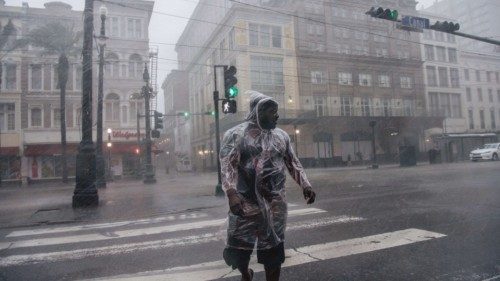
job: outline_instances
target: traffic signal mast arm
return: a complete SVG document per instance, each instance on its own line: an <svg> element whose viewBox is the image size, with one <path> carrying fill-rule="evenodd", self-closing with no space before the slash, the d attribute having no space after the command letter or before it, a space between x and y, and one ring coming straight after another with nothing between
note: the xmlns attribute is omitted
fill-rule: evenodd
<svg viewBox="0 0 500 281"><path fill-rule="evenodd" d="M458 32L460 25L456 23L444 21L444 22L437 21L433 25L422 27L424 28L452 34L459 36L468 38L492 44L496 45L500 45L500 41L474 35ZM385 9L381 7L377 8L375 7L370 8L365 14L375 18L377 18L397 22L403 22L397 18L399 15L397 10ZM428 18L424 20L428 22Z"/></svg>

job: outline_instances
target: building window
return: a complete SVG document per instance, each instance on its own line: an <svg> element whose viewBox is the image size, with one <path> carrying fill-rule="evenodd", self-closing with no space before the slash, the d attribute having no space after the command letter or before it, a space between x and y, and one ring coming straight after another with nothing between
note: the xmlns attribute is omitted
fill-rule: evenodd
<svg viewBox="0 0 500 281"><path fill-rule="evenodd" d="M143 70L142 57L137 54L132 54L129 58L129 77L138 78L142 77Z"/></svg>
<svg viewBox="0 0 500 281"><path fill-rule="evenodd" d="M326 97L322 96L315 96L314 99L314 107L316 112L316 116L318 117L325 116L326 114Z"/></svg>
<svg viewBox="0 0 500 281"><path fill-rule="evenodd" d="M277 48L282 48L282 28L278 26L274 26L259 24L249 23L249 44L252 46L270 47Z"/></svg>
<svg viewBox="0 0 500 281"><path fill-rule="evenodd" d="M458 94L450 94L451 98L451 117L456 118L460 118L462 117L461 106L461 102L460 95Z"/></svg>
<svg viewBox="0 0 500 281"><path fill-rule="evenodd" d="M500 89L497 89L497 102L500 103Z"/></svg>
<svg viewBox="0 0 500 281"><path fill-rule="evenodd" d="M367 87L372 85L372 81L371 74L365 74L361 73L360 75L359 73L359 85L362 86L367 86Z"/></svg>
<svg viewBox="0 0 500 281"><path fill-rule="evenodd" d="M119 77L120 70L119 59L117 55L115 53L109 52L106 57L105 72L106 76L111 77Z"/></svg>
<svg viewBox="0 0 500 281"><path fill-rule="evenodd" d="M401 76L400 78L400 82L401 88L410 89L412 88L412 81L411 77L407 76Z"/></svg>
<svg viewBox="0 0 500 281"><path fill-rule="evenodd" d="M446 61L446 49L443 47L441 47L437 46L436 49L436 56L438 61L444 61L442 62Z"/></svg>
<svg viewBox="0 0 500 281"><path fill-rule="evenodd" d="M426 68L427 78L427 82L428 86L436 87L437 85L437 81L436 68L433 66L427 66Z"/></svg>
<svg viewBox="0 0 500 281"><path fill-rule="evenodd" d="M426 61L433 61L434 59L434 46L430 45L425 45L425 55Z"/></svg>
<svg viewBox="0 0 500 281"><path fill-rule="evenodd" d="M495 74L496 78L496 82L499 83L500 83L500 77L499 72L496 72Z"/></svg>
<svg viewBox="0 0 500 281"><path fill-rule="evenodd" d="M478 101L481 102L483 101L482 88L479 88L477 89Z"/></svg>
<svg viewBox="0 0 500 281"><path fill-rule="evenodd" d="M458 62L457 61L457 50L454 48L448 48L448 56L449 62L454 63Z"/></svg>
<svg viewBox="0 0 500 281"><path fill-rule="evenodd" d="M13 103L0 103L0 131L13 130L15 130L15 104Z"/></svg>
<svg viewBox="0 0 500 281"><path fill-rule="evenodd" d="M7 63L3 63L0 67L3 67L2 75L1 80L6 81L1 84L2 89L9 90L17 90L17 65L15 64Z"/></svg>
<svg viewBox="0 0 500 281"><path fill-rule="evenodd" d="M75 71L75 85L74 89L78 91L81 90L82 86L82 67L81 65L77 65L74 67Z"/></svg>
<svg viewBox="0 0 500 281"><path fill-rule="evenodd" d="M352 85L352 75L351 73L343 72L339 72L338 74L339 84L342 85Z"/></svg>
<svg viewBox="0 0 500 281"><path fill-rule="evenodd" d="M314 84L325 84L326 82L325 73L321 71L311 71L311 83Z"/></svg>
<svg viewBox="0 0 500 281"><path fill-rule="evenodd" d="M106 96L105 103L105 117L106 121L111 122L109 121L116 122L120 121L120 106L119 97L117 94L111 93Z"/></svg>
<svg viewBox="0 0 500 281"><path fill-rule="evenodd" d="M82 114L82 109L80 108L76 108L75 115L75 123L74 121L75 127L79 127L81 126Z"/></svg>
<svg viewBox="0 0 500 281"><path fill-rule="evenodd" d="M119 19L116 17L112 17L109 19L109 23L111 32L108 34L111 36L118 37L119 35Z"/></svg>
<svg viewBox="0 0 500 281"><path fill-rule="evenodd" d="M439 96L439 100L440 110L442 114L442 116L447 117L451 117L451 112L450 99L449 94L445 93L441 93Z"/></svg>
<svg viewBox="0 0 500 281"><path fill-rule="evenodd" d="M382 101L383 111L383 115L386 117L392 116L392 112L391 101L390 99L385 99Z"/></svg>
<svg viewBox="0 0 500 281"><path fill-rule="evenodd" d="M60 127L61 125L61 110L58 108L54 108L52 111L52 127Z"/></svg>
<svg viewBox="0 0 500 281"><path fill-rule="evenodd" d="M476 70L476 81L479 82L481 81L480 72L479 70Z"/></svg>
<svg viewBox="0 0 500 281"><path fill-rule="evenodd" d="M460 87L459 76L459 70L456 68L450 68L450 74L451 86L455 88L456 88Z"/></svg>
<svg viewBox="0 0 500 281"><path fill-rule="evenodd" d="M39 64L34 64L33 66L32 64L30 68L31 72L31 90L42 90L42 66Z"/></svg>
<svg viewBox="0 0 500 281"><path fill-rule="evenodd" d="M352 114L352 101L350 97L341 97L341 116L351 116Z"/></svg>
<svg viewBox="0 0 500 281"><path fill-rule="evenodd" d="M379 82L379 87L389 87L391 86L390 79L389 75L380 75L378 76Z"/></svg>
<svg viewBox="0 0 500 281"><path fill-rule="evenodd" d="M430 115L433 116L441 116L439 110L439 98L438 93L432 92L430 93L429 94L429 105Z"/></svg>
<svg viewBox="0 0 500 281"><path fill-rule="evenodd" d="M495 112L493 108L490 111L491 128L492 129L496 129L496 121Z"/></svg>
<svg viewBox="0 0 500 281"><path fill-rule="evenodd" d="M413 116L414 114L413 105L413 101L408 99L404 99L403 102L403 112L404 116Z"/></svg>
<svg viewBox="0 0 500 281"><path fill-rule="evenodd" d="M127 124L128 122L128 108L126 106L122 106L122 114L121 112L122 118L122 122L123 124Z"/></svg>
<svg viewBox="0 0 500 281"><path fill-rule="evenodd" d="M228 46L229 44L228 49L230 50L234 50L235 45L234 30L234 26L230 31L228 37Z"/></svg>
<svg viewBox="0 0 500 281"><path fill-rule="evenodd" d="M468 87L466 87L466 98L468 102L471 102L472 100L471 93L471 89Z"/></svg>
<svg viewBox="0 0 500 281"><path fill-rule="evenodd" d="M139 19L128 18L127 21L127 34L128 38L139 39L143 38L142 37L142 29L141 20Z"/></svg>
<svg viewBox="0 0 500 281"><path fill-rule="evenodd" d="M469 129L473 130L474 128L474 120L473 111L472 109L468 109L469 125Z"/></svg>
<svg viewBox="0 0 500 281"><path fill-rule="evenodd" d="M487 71L486 74L487 82L491 82L492 79L491 78L492 72L491 71Z"/></svg>
<svg viewBox="0 0 500 281"><path fill-rule="evenodd" d="M144 111L144 106L143 101L138 97L134 97L136 98L130 99L129 104L129 109L130 115L129 113L130 119L131 121L135 121L137 120L137 116L138 114L142 114Z"/></svg>
<svg viewBox="0 0 500 281"><path fill-rule="evenodd" d="M449 86L448 81L448 75L447 68L445 67L438 67L439 79L439 86L442 87L447 87Z"/></svg>
<svg viewBox="0 0 500 281"><path fill-rule="evenodd" d="M464 69L464 79L467 81L471 80L470 79L469 73L469 69Z"/></svg>
<svg viewBox="0 0 500 281"><path fill-rule="evenodd" d="M494 102L493 97L493 91L492 89L488 89L488 94L489 102L492 103Z"/></svg>
<svg viewBox="0 0 500 281"><path fill-rule="evenodd" d="M388 50L384 48L382 49L377 49L375 50L377 58L378 57L387 57L388 55Z"/></svg>
<svg viewBox="0 0 500 281"><path fill-rule="evenodd" d="M485 129L486 125L485 127L485 121L484 110L481 109L479 112L480 118L480 127L481 129Z"/></svg>
<svg viewBox="0 0 500 281"><path fill-rule="evenodd" d="M42 125L42 109L39 107L32 107L30 111L30 127L41 127Z"/></svg>
<svg viewBox="0 0 500 281"><path fill-rule="evenodd" d="M252 86L267 86L271 85L278 86L282 86L284 82L283 79L283 59L281 58L269 57L251 56L251 82Z"/></svg>
<svg viewBox="0 0 500 281"><path fill-rule="evenodd" d="M361 110L362 116L371 116L371 99L365 97L361 99Z"/></svg>

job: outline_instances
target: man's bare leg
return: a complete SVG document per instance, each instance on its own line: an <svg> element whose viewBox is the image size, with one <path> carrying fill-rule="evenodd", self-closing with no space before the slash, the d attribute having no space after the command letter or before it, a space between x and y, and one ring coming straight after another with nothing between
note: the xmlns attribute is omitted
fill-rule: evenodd
<svg viewBox="0 0 500 281"><path fill-rule="evenodd" d="M281 265L277 266L279 267L269 268L265 268L266 278L267 281L279 281L280 275Z"/></svg>
<svg viewBox="0 0 500 281"><path fill-rule="evenodd" d="M245 263L247 264L241 265L238 268L238 269L242 275L242 281L251 281L253 278L253 272L250 268L249 270L249 263Z"/></svg>

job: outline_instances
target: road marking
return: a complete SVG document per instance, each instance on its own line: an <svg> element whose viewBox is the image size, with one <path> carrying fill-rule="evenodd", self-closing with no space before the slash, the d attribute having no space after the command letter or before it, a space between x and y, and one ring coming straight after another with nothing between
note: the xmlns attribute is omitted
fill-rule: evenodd
<svg viewBox="0 0 500 281"><path fill-rule="evenodd" d="M287 258L282 267L289 267L324 260L326 260L364 253L411 244L428 240L445 237L447 235L418 229L406 229L403 230L334 242L320 244L307 246L294 249L288 249L285 253ZM93 279L91 280L130 280L141 281L166 280L173 281L188 280L197 281L217 279L239 275L238 270L232 270L222 261L215 261L195 265L178 267L162 270L143 272L134 274L122 275ZM257 265L255 259L252 259L250 267L256 272L264 271L262 265Z"/></svg>
<svg viewBox="0 0 500 281"><path fill-rule="evenodd" d="M179 219L183 220L186 219L194 219L207 217L208 215L204 213L191 213L193 214L173 215L149 219L132 220L107 223L92 224L75 226L61 227L38 229L18 231L13 231L5 237L13 237L28 236L57 233L68 232L97 229L126 226L130 226L156 223L172 221Z"/></svg>
<svg viewBox="0 0 500 281"><path fill-rule="evenodd" d="M500 280L500 275L496 275L498 276L494 276L490 278L489 278L482 281L489 281Z"/></svg>
<svg viewBox="0 0 500 281"><path fill-rule="evenodd" d="M25 255L14 255L0 258L0 267L15 266L30 264L73 260L91 257L107 256L114 255L131 253L141 251L152 250L206 243L219 240L225 240L225 229L218 232L212 232L204 234L179 238L175 238L152 241L117 245L93 248L78 249L66 251L43 253L37 253ZM294 231L335 224L352 222L365 220L365 218L341 216L336 217L330 217L304 222L298 222L292 223L287 227L287 231Z"/></svg>
<svg viewBox="0 0 500 281"><path fill-rule="evenodd" d="M18 248L56 245L85 242L91 242L138 236L148 235L198 229L208 227L212 227L221 226L226 220L226 218L222 219L208 220L180 224L134 229L113 231L109 231L101 233L82 234L78 235L44 238L27 240L13 241L10 246L11 249ZM289 217L293 217L327 212L323 210L315 208L307 208L303 209L293 210L289 212Z"/></svg>

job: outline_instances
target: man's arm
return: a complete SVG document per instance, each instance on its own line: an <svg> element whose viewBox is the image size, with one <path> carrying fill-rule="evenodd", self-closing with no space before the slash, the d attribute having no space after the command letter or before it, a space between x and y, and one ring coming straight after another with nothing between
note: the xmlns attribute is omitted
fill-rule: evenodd
<svg viewBox="0 0 500 281"><path fill-rule="evenodd" d="M238 195L237 190L238 173L237 166L239 162L240 158L240 153L238 143L237 135L232 132L233 131L228 131L224 136L223 141L221 147L220 156L221 168L222 184L222 188L225 192L228 199L231 212L236 215L243 215L243 211L241 203L241 200Z"/></svg>
<svg viewBox="0 0 500 281"><path fill-rule="evenodd" d="M315 201L315 193L312 189L312 187L299 160L295 154L290 144L290 139L288 135L287 136L286 143L286 147L284 161L287 168L289 172L292 177L303 190L304 197L309 205Z"/></svg>

